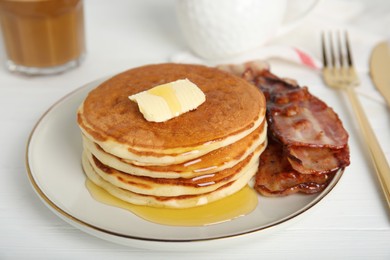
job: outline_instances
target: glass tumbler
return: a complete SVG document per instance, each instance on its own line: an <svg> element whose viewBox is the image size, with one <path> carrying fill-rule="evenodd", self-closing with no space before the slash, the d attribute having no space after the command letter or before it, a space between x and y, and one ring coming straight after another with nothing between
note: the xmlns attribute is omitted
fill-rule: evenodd
<svg viewBox="0 0 390 260"><path fill-rule="evenodd" d="M83 59L85 52L85 36L84 25L83 0L0 0L0 21L3 40L6 58L6 67L11 71L31 75L40 75L61 73L67 70L78 66Z"/></svg>

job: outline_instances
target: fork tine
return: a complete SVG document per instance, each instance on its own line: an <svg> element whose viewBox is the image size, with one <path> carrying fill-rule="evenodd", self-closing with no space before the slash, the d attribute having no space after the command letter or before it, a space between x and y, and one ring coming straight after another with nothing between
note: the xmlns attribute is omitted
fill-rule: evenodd
<svg viewBox="0 0 390 260"><path fill-rule="evenodd" d="M345 62L341 41L341 35L340 31L337 31L337 43L338 51L339 61L340 67L344 67L346 65Z"/></svg>
<svg viewBox="0 0 390 260"><path fill-rule="evenodd" d="M331 62L332 67L335 68L336 66L336 58L334 49L333 38L332 32L327 33L329 34L329 46Z"/></svg>
<svg viewBox="0 0 390 260"><path fill-rule="evenodd" d="M321 41L323 61L323 77L325 82L330 86L336 88L341 88L357 86L359 83L359 79L353 66L352 55L352 51L350 45L347 31L338 30L334 32L330 31L323 31L321 34Z"/></svg>
<svg viewBox="0 0 390 260"><path fill-rule="evenodd" d="M326 50L325 37L325 32L322 32L321 37L321 42L322 52L323 64L324 68L328 67L328 63Z"/></svg>
<svg viewBox="0 0 390 260"><path fill-rule="evenodd" d="M350 47L348 33L349 32L345 31L345 39L346 47L347 59L349 67L352 67L353 65L352 57Z"/></svg>

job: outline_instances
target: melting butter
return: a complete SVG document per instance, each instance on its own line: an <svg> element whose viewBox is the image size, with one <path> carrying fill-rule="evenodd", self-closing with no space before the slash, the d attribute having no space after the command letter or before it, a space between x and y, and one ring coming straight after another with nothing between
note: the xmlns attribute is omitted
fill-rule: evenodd
<svg viewBox="0 0 390 260"><path fill-rule="evenodd" d="M182 79L176 81L160 85L148 90L129 96L129 99L137 103L140 111L146 120L153 122L163 122L195 109L205 101L205 94L193 83L187 79Z"/></svg>
<svg viewBox="0 0 390 260"><path fill-rule="evenodd" d="M168 83L166 84L157 86L147 91L150 94L161 97L164 99L168 106L172 115L177 116L181 113L182 107L180 101L176 95L176 93L173 87L172 88L172 83Z"/></svg>
<svg viewBox="0 0 390 260"><path fill-rule="evenodd" d="M175 226L202 226L225 222L250 213L256 208L258 201L256 192L251 188L248 185L235 194L214 202L202 206L185 209L155 208L156 207L141 206L128 203L113 196L89 180L87 180L86 185L93 198L102 203L127 210L144 219L159 224Z"/></svg>

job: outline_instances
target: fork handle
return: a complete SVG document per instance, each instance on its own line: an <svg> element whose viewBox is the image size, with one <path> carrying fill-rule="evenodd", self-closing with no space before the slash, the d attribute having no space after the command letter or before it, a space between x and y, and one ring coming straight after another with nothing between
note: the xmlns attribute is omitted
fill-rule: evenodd
<svg viewBox="0 0 390 260"><path fill-rule="evenodd" d="M363 110L355 91L352 87L350 87L345 89L347 93L354 110L359 123L366 142L366 144L369 148L371 158L374 164L375 170L386 199L388 205L390 208L390 167L377 139Z"/></svg>

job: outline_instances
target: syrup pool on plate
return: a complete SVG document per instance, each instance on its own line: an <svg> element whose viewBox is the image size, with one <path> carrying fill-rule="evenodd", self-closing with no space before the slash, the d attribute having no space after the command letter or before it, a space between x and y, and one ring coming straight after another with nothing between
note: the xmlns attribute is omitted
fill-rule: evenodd
<svg viewBox="0 0 390 260"><path fill-rule="evenodd" d="M160 224L176 226L201 226L219 223L231 220L238 217L247 215L256 208L258 200L256 192L251 188L248 185L236 193L220 200L202 206L185 209L157 208L153 207L135 205L128 203L113 196L100 187L96 185L91 181L87 179L86 185L93 198L102 203L113 206L125 209L146 220Z"/></svg>

